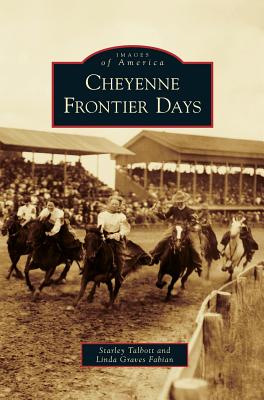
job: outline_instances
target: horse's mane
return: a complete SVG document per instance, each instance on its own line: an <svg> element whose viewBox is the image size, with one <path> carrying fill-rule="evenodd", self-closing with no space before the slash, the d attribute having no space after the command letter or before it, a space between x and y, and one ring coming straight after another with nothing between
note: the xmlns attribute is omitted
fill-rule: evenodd
<svg viewBox="0 0 264 400"><path fill-rule="evenodd" d="M94 233L98 235L101 235L101 229L99 227L93 226L87 226L86 229L86 233Z"/></svg>
<svg viewBox="0 0 264 400"><path fill-rule="evenodd" d="M25 227L29 227L34 223L39 220L35 219L34 219L29 221L23 226Z"/></svg>

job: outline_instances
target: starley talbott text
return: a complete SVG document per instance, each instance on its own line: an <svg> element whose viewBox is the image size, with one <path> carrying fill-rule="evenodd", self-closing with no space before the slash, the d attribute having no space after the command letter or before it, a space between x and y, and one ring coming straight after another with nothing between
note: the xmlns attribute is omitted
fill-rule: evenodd
<svg viewBox="0 0 264 400"><path fill-rule="evenodd" d="M151 78L139 77L103 77L97 74L91 74L86 77L84 84L88 92L88 99L82 100L70 96L64 97L64 114L121 114L153 113L160 114L173 113L184 114L199 114L202 109L202 102L198 99L191 99L177 100L177 94L181 91L180 78L176 77L161 78L155 77ZM91 93L104 93L108 92L112 93L122 93L122 99L117 99L105 100L91 99ZM156 92L160 95L155 96L155 103L148 104L146 93ZM141 99L129 99L129 96L140 92L145 96ZM171 95L168 97L163 95L167 91ZM172 100L171 96L172 92L175 96Z"/></svg>
<svg viewBox="0 0 264 400"><path fill-rule="evenodd" d="M136 346L128 346L126 352L124 348L115 346L111 348L105 348L104 346L100 346L98 354L99 353L96 357L96 362L99 363L114 364L119 362L125 364L134 363L138 364L147 363L169 363L173 362L173 357L170 356L171 350L170 346L165 348L161 348L155 349L150 347Z"/></svg>

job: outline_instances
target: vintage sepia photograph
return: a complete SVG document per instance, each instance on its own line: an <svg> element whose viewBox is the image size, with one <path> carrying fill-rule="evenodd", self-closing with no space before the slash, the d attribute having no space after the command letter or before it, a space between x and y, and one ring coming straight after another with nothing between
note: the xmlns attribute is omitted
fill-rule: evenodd
<svg viewBox="0 0 264 400"><path fill-rule="evenodd" d="M166 0L162 3L119 0L104 2L56 0L1 0L0 27L1 59L0 68L0 260L0 399L17 400L249 400L263 400L264 360L263 342L264 288L263 274L264 264L264 136L262 120L264 87L263 68L264 55L263 22L264 3L259 0L241 0L214 2L207 0ZM69 91L59 85L65 101L64 113L83 113L84 124L59 127L54 110L54 63L80 64L92 55L117 47L115 61L121 75L113 82L92 70L87 76L84 86L96 93L96 102L87 105L74 98L74 77L68 79ZM150 56L149 48L167 52L183 63L212 63L212 116L207 126L179 124L182 114L197 113L208 106L196 98L179 100L178 89L189 86L183 74L171 79L163 75L164 61ZM167 111L169 124L141 126L139 117L149 114L150 105L139 96L140 90L158 91L157 114L163 122ZM100 89L131 89L133 67L136 71L137 108L121 93L122 102L108 103L97 93ZM131 113L134 126L123 123L103 127L90 122L91 115L106 112L118 120ZM187 366L180 362L179 344L187 353ZM102 65L109 70L114 61L109 58ZM144 50L131 52L122 50L133 46ZM151 72L148 79L143 78L148 67ZM168 100L172 88L175 98Z"/></svg>

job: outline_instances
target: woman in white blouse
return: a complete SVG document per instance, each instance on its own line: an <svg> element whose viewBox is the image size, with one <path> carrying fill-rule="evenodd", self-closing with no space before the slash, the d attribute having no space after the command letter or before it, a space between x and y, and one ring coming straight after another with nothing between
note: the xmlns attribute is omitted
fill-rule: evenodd
<svg viewBox="0 0 264 400"><path fill-rule="evenodd" d="M98 219L97 224L100 228L106 239L110 240L110 242L114 251L115 258L114 263L114 269L116 267L117 277L121 283L123 281L122 272L124 265L124 253L126 249L126 242L125 237L129 234L130 230L130 226L127 220L126 216L121 210L122 203L123 199L118 196L111 196L108 201L107 209L98 214Z"/></svg>

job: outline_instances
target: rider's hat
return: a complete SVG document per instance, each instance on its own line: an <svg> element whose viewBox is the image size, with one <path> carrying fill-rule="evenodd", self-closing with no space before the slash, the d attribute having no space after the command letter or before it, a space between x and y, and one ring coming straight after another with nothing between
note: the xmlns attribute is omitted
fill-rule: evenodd
<svg viewBox="0 0 264 400"><path fill-rule="evenodd" d="M173 197L172 199L174 203L182 203L186 202L190 199L190 195L187 193L182 191L178 191Z"/></svg>

